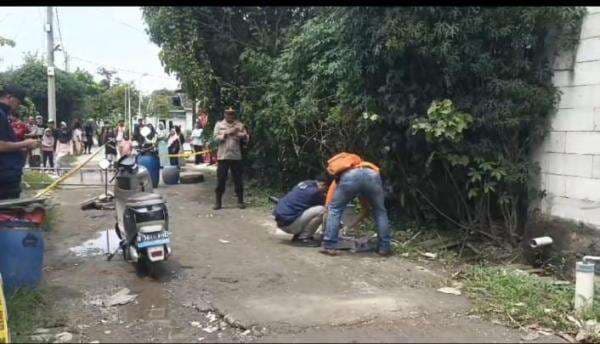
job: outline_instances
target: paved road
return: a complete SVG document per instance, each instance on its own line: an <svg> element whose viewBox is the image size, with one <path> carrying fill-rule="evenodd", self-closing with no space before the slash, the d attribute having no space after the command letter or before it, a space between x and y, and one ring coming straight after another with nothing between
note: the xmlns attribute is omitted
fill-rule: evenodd
<svg viewBox="0 0 600 344"><path fill-rule="evenodd" d="M98 236L98 231L111 227L114 222L113 213L93 210L85 213L79 210L79 201L99 193L101 189L62 190L58 194L60 219L55 229L47 236L46 279L60 308L66 310L69 328L75 330L79 324L79 337L83 340L118 341L176 341L197 342L201 337L203 341L337 342L517 342L524 333L468 316L471 305L465 297L439 293L435 289L446 285L446 276L433 265L418 265L398 257L382 258L372 254L350 254L334 257L320 255L316 248L302 248L289 245L289 236L277 231L269 215L270 210L252 207L244 210L237 209L230 187L224 199L225 209L216 212L212 210L214 177L207 175L207 182L194 185L161 186L158 190L169 201L174 257L168 263L160 280L137 276L133 267L119 259L107 263L102 255L79 257L68 249ZM90 301L99 296L113 293L125 286L138 294L137 302L108 310L97 307ZM557 337L540 337L545 341L557 341ZM210 333L214 324L221 324L220 329ZM212 313L218 314L218 320L211 322Z"/></svg>

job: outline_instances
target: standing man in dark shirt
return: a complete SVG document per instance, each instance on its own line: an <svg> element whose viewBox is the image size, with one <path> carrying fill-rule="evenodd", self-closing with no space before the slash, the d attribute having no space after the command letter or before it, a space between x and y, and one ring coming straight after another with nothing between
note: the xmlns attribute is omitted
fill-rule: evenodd
<svg viewBox="0 0 600 344"><path fill-rule="evenodd" d="M95 132L92 119L88 119L87 123L84 126L85 142L84 153L91 154L91 150L93 145L93 139Z"/></svg>
<svg viewBox="0 0 600 344"><path fill-rule="evenodd" d="M325 197L327 186L323 180L306 180L298 184L282 198L278 202L273 214L279 228L287 233L295 235L291 241L310 246L318 246L319 242L314 240L313 236L323 221Z"/></svg>
<svg viewBox="0 0 600 344"><path fill-rule="evenodd" d="M18 141L8 120L9 114L15 112L24 101L25 95L25 91L17 86L11 85L6 85L0 92L0 200L4 199L19 198L21 191L21 186L22 170L25 163L25 158L26 150L37 148L40 144L38 140L32 139L26 139L22 141Z"/></svg>

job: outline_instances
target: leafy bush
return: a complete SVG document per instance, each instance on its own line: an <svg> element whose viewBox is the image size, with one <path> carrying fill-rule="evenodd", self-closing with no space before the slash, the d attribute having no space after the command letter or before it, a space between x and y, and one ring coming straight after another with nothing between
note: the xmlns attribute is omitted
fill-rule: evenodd
<svg viewBox="0 0 600 344"><path fill-rule="evenodd" d="M532 179L539 169L530 159L531 150L543 139L548 116L556 106L560 94L552 84L552 66L557 50L573 48L585 10L577 7L389 7L279 9L241 8L214 9L144 8L144 14L151 37L162 49L161 57L168 70L177 74L184 84L193 82L188 75L193 61L205 73L203 87L189 87L196 97L210 101L213 119L220 115L224 103L239 105L243 119L252 131L253 140L248 152L254 177L264 182L286 186L321 172L327 159L339 151L352 151L380 165L388 187L390 201L401 209L404 216L422 223L433 221L470 230L486 231L513 241L519 239L531 200L539 195Z"/></svg>

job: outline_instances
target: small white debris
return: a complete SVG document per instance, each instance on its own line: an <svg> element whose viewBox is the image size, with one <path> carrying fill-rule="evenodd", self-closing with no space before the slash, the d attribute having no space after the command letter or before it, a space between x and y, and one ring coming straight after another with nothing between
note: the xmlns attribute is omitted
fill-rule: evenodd
<svg viewBox="0 0 600 344"><path fill-rule="evenodd" d="M421 255L427 258L432 259L436 259L438 255L439 254L435 253L425 252L426 253L421 253Z"/></svg>
<svg viewBox="0 0 600 344"><path fill-rule="evenodd" d="M111 331L110 330L106 330L105 332L104 330L104 334L109 335L107 334L111 334Z"/></svg>
<svg viewBox="0 0 600 344"><path fill-rule="evenodd" d="M250 334L251 332L251 330L247 329L249 330L247 330L240 334L243 336L246 336Z"/></svg>
<svg viewBox="0 0 600 344"><path fill-rule="evenodd" d="M73 335L71 333L67 332L62 332L55 335L55 339L56 339L54 343L64 343L69 342L73 339Z"/></svg>
<svg viewBox="0 0 600 344"><path fill-rule="evenodd" d="M589 337L590 337L590 333L587 331L583 329L581 329L577 334L575 338L575 339L577 342L581 342L585 340Z"/></svg>
<svg viewBox="0 0 600 344"><path fill-rule="evenodd" d="M33 335L30 337L32 341L39 342L49 342L52 338L53 337L52 334L46 333L42 333L44 334L39 334Z"/></svg>
<svg viewBox="0 0 600 344"><path fill-rule="evenodd" d="M450 287L443 287L438 289L437 290L437 291L442 293L456 295L461 295L461 293L458 289Z"/></svg>
<svg viewBox="0 0 600 344"><path fill-rule="evenodd" d="M91 341L90 344L98 344L101 342L98 340L93 340L95 341Z"/></svg>
<svg viewBox="0 0 600 344"><path fill-rule="evenodd" d="M201 328L199 327L201 327L201 323L196 321L192 321L191 323L190 321L190 325L193 327Z"/></svg>
<svg viewBox="0 0 600 344"><path fill-rule="evenodd" d="M197 338L197 340L198 342L202 342L205 338L206 337L201 337Z"/></svg>
<svg viewBox="0 0 600 344"><path fill-rule="evenodd" d="M218 330L219 328L217 327L209 326L205 328L203 328L203 332L204 331L210 334L211 333L212 333Z"/></svg>
<svg viewBox="0 0 600 344"><path fill-rule="evenodd" d="M50 331L49 329L43 328L39 328L34 331L34 334L42 334L49 333Z"/></svg>
<svg viewBox="0 0 600 344"><path fill-rule="evenodd" d="M573 317L574 316L568 315L567 316L567 320L568 320L574 324L578 327L581 328L583 326L580 321Z"/></svg>
<svg viewBox="0 0 600 344"><path fill-rule="evenodd" d="M213 312L209 312L206 314L206 318L210 321L208 322L213 322L217 320L217 318L216 314L212 313Z"/></svg>
<svg viewBox="0 0 600 344"><path fill-rule="evenodd" d="M230 241L222 239L219 239L219 243L220 242L224 244L230 243Z"/></svg>
<svg viewBox="0 0 600 344"><path fill-rule="evenodd" d="M109 307L117 305L123 305L132 302L137 298L137 294L130 294L129 295L130 291L128 288L123 288L118 292L110 297L102 303L106 306Z"/></svg>

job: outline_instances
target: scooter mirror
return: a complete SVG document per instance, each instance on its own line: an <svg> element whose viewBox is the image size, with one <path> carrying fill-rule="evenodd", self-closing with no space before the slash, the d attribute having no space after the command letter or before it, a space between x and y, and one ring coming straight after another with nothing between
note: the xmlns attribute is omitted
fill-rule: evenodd
<svg viewBox="0 0 600 344"><path fill-rule="evenodd" d="M110 162L106 159L101 159L98 164L101 170L107 170L110 166Z"/></svg>
<svg viewBox="0 0 600 344"><path fill-rule="evenodd" d="M152 131L151 130L149 127L146 126L140 129L140 134L144 137L146 137L151 134Z"/></svg>

